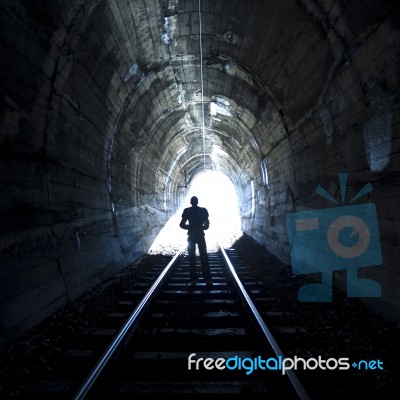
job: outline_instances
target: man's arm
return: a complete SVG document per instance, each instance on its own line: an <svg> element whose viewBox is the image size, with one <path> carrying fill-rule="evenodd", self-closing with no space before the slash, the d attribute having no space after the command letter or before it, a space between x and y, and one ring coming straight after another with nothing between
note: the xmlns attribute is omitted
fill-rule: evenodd
<svg viewBox="0 0 400 400"><path fill-rule="evenodd" d="M202 228L203 230L207 230L209 227L210 223L208 218L209 216L208 211L205 209L204 208L205 212L205 219L204 219Z"/></svg>
<svg viewBox="0 0 400 400"><path fill-rule="evenodd" d="M182 215L182 218L179 226L183 229L188 230L190 225L186 224L187 219L188 220L185 210Z"/></svg>
<svg viewBox="0 0 400 400"><path fill-rule="evenodd" d="M186 223L187 219L183 218L182 219L179 226L183 229L187 230L189 229L189 225L187 224Z"/></svg>

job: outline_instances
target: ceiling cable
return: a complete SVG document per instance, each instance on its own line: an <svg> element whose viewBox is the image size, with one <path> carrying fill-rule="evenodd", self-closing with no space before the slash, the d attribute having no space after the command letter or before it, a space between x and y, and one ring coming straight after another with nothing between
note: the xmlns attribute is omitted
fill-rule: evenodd
<svg viewBox="0 0 400 400"><path fill-rule="evenodd" d="M203 148L203 157L204 169L206 169L206 160L205 137L205 124L204 101L204 95L203 72L203 63L202 40L202 31L201 8L201 0L199 0L198 4L199 24L199 37L200 59L200 71L201 91L201 95L202 117L202 126Z"/></svg>

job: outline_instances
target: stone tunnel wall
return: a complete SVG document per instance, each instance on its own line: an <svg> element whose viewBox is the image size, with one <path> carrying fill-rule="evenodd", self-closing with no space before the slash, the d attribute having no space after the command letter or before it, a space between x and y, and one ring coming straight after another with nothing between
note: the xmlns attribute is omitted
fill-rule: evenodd
<svg viewBox="0 0 400 400"><path fill-rule="evenodd" d="M126 106L121 99L134 95L138 80L132 79L123 87L124 93L118 93L113 85L115 70L119 68L110 60L105 40L111 33L102 15L102 7L95 8L96 2L73 2L59 16L56 9L41 9L40 4L24 8L16 2L10 2L7 13L1 12L1 90L0 94L1 148L0 289L0 344L27 328L40 321L68 301L73 299L145 253L168 217L156 200L155 179L158 165L147 161L160 155L134 152L136 143L129 142L130 133L124 134L125 122L122 118ZM103 31L97 33L88 20L88 15L104 20Z"/></svg>
<svg viewBox="0 0 400 400"><path fill-rule="evenodd" d="M128 31L110 26L113 18L105 2L75 0L60 8L42 7L39 1L24 7L14 0L4 0L0 14L1 46L0 116L1 125L0 146L1 200L0 237L0 321L2 342L30 326L144 253L176 205L177 184L171 188L172 198L163 197L171 181L180 183L181 171L177 168L170 171L171 158L186 145L193 144L192 137L172 139L156 129L160 122L158 117L174 107L164 95L174 84L171 67L161 79L160 71L142 71L134 62L142 51L141 44L118 35ZM303 1L294 3L309 18L320 20L321 34L329 36L313 47L306 43L310 52L318 55L304 62L300 42L293 52L293 40L283 35L282 41L260 42L253 73L269 94L269 101L262 101L257 120L251 128L255 143L242 136L236 158L228 154L241 200L243 229L285 262L290 260L285 218L288 212L324 208L331 204L313 194L317 185L321 185L338 199L338 172L349 172L349 198L370 181L374 189L365 200L376 204L384 259L382 266L367 268L365 273L382 284L382 301L374 303L398 317L399 199L399 44L398 15L379 23L348 21L347 25L334 26L335 6L327 17L323 11L330 2ZM263 182L261 167L263 159L267 165L269 182ZM232 43L220 42L220 50L228 52ZM248 109L252 107L253 99L244 95ZM271 24L274 35L282 36L277 26ZM246 59L251 59L253 48L248 47ZM370 7L366 16L380 13ZM228 133L224 149L231 144ZM288 14L283 4L278 12ZM363 10L348 10L352 16ZM279 42L279 52L271 49ZM182 163L192 156L185 153Z"/></svg>
<svg viewBox="0 0 400 400"><path fill-rule="evenodd" d="M346 41L351 50L330 72L332 65L319 65L326 70L327 82L317 97L317 104L300 114L287 112L278 123L270 122L279 117L266 117L262 129L273 131L276 135L264 135L272 140L265 151L269 177L269 185L263 183L260 165L255 165L253 171L256 201L255 215L250 218L251 199L250 184L246 186L248 212L243 220L243 230L252 236L283 261L290 264L290 255L286 225L287 212L329 208L335 204L315 194L316 185L321 185L340 203L338 172L348 172L347 192L344 205L370 181L374 190L352 204L375 203L377 211L383 261L381 265L359 268L359 276L376 280L382 287L382 297L367 299L369 305L398 320L400 299L399 292L400 278L398 270L400 232L399 228L400 212L398 205L400 190L399 170L400 164L399 61L399 35L397 14L362 33L359 26L349 26L349 31L340 36L341 44L337 43L339 35L330 39L337 49ZM334 283L346 291L346 271L335 271ZM317 86L321 71L307 77L307 87ZM300 86L292 88L292 97L302 98L296 91L305 89Z"/></svg>

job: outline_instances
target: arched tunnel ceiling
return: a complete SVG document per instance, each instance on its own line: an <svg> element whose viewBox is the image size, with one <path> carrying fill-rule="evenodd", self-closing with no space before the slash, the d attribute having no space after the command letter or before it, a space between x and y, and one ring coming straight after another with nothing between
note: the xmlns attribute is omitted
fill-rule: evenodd
<svg viewBox="0 0 400 400"><path fill-rule="evenodd" d="M359 115L354 114L353 124L364 117L371 96L380 96L381 87L397 87L398 79L395 68L385 68L385 78L378 85L375 77L380 71L365 74L369 60L365 55L370 37L385 35L385 48L394 48L396 39L396 5L389 1L348 2L297 0L212 1L208 0L141 0L121 1L75 0L58 9L54 7L43 8L40 1L26 6L8 1L16 25L25 24L38 34L30 42L32 46L16 43L35 60L35 67L45 73L28 87L27 96L33 99L33 109L40 117L38 133L44 132L43 149L47 157L62 165L74 168L83 174L107 181L109 206L113 209L115 203L137 206L146 203L147 193L154 204L161 190L176 195L186 173L200 172L202 166L225 172L238 187L261 175L260 161L269 156L275 166L283 162L292 169L290 135L316 116L329 142L332 131L332 117L358 101ZM89 138L82 131L94 136L89 150L95 160L83 156L83 147L88 148ZM381 50L382 65L392 65L391 52ZM286 150L271 152L283 143ZM49 112L46 116L41 109L44 103ZM76 165L75 153L81 154ZM377 93L367 87L371 83Z"/></svg>
<svg viewBox="0 0 400 400"><path fill-rule="evenodd" d="M330 65L335 69L342 56L340 49L332 52L332 41L320 21L307 7L309 2L277 1L218 2L202 0L200 14L197 1L155 1L105 2L96 7L80 37L77 59L101 87L107 86L109 107L115 118L110 134L110 161L125 159L125 164L133 163L131 153L142 159L150 153L155 161L161 160L160 173L165 174L164 185L172 175L175 187L183 181L183 172L201 171L200 165L225 172L234 181L252 163L258 163L269 150L285 133L282 115L293 124L308 111L318 106L319 97L329 77ZM103 44L107 49L106 59L96 58L96 48ZM200 61L203 57L203 104L202 97ZM147 165L140 164L137 170L137 179L143 176L139 170ZM203 141L203 110L206 136ZM201 20L202 35L200 40L199 15ZM244 176L240 179L250 180L251 176ZM280 51L284 46L289 52ZM306 80L312 74L313 80ZM117 147L116 141L123 143Z"/></svg>

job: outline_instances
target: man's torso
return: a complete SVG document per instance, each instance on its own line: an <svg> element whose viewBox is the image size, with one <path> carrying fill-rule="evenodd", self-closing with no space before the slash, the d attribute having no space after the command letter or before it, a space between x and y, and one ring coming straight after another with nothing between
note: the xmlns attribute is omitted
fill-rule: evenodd
<svg viewBox="0 0 400 400"><path fill-rule="evenodd" d="M188 220L189 224L188 235L200 234L204 235L203 229L203 225L208 217L208 211L204 208L196 206L197 207L191 207L184 209L182 217Z"/></svg>

